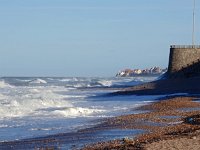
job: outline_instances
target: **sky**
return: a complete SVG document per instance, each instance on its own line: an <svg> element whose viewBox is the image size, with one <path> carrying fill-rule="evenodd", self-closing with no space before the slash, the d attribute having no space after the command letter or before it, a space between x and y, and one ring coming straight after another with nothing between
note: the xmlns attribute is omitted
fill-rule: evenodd
<svg viewBox="0 0 200 150"><path fill-rule="evenodd" d="M98 0L0 0L0 76L60 76L73 77L71 76L82 77L114 76L118 71L128 68L139 68L143 69L158 66L164 68L168 66L169 49L171 45L192 44L192 18L193 0ZM196 1L196 44L199 44L200 30L198 27L200 24L200 2Z"/></svg>

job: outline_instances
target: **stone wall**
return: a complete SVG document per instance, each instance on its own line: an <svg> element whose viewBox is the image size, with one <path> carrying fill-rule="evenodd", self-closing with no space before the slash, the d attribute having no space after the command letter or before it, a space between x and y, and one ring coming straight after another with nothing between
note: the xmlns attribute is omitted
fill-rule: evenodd
<svg viewBox="0 0 200 150"><path fill-rule="evenodd" d="M200 75L200 46L171 46L170 51L169 61L168 70L167 74L169 75L167 76L173 78L178 77L186 77Z"/></svg>

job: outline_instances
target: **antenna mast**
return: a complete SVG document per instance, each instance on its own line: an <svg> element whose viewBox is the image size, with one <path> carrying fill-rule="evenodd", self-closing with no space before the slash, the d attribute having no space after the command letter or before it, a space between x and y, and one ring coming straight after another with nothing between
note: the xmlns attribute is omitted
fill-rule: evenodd
<svg viewBox="0 0 200 150"><path fill-rule="evenodd" d="M192 39L192 45L195 46L195 6L196 8L195 4L196 6L196 1L194 0L193 13L193 26Z"/></svg>

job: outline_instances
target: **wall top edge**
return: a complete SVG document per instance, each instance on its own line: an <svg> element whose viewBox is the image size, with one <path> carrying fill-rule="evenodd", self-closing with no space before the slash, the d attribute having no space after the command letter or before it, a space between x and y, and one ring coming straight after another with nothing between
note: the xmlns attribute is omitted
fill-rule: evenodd
<svg viewBox="0 0 200 150"><path fill-rule="evenodd" d="M187 49L191 49L198 48L199 50L200 46L200 45L171 45L170 48L176 48Z"/></svg>

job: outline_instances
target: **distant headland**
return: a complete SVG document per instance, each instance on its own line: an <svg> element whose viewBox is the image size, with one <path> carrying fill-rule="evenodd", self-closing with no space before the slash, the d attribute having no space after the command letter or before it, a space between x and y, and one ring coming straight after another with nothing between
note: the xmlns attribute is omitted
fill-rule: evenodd
<svg viewBox="0 0 200 150"><path fill-rule="evenodd" d="M163 69L159 67L155 66L155 67L144 69L125 69L121 71L120 71L115 75L118 77L128 77L143 76L158 76L164 74L166 71L167 73L167 68Z"/></svg>

